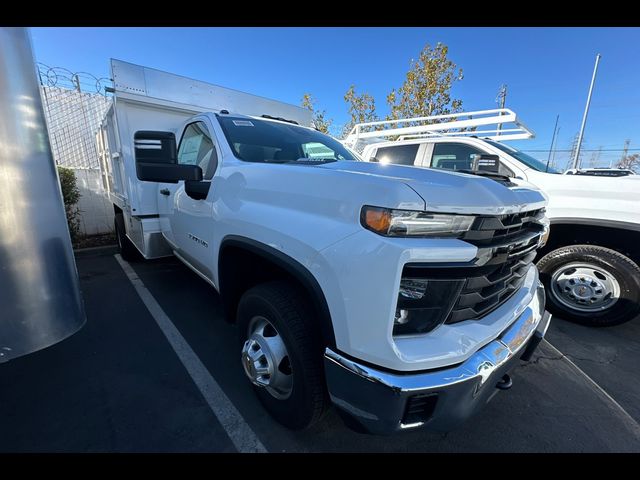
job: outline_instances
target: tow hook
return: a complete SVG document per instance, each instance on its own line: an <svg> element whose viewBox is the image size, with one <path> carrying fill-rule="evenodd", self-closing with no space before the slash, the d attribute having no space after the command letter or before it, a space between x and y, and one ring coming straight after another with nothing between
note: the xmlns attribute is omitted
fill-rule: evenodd
<svg viewBox="0 0 640 480"><path fill-rule="evenodd" d="M513 384L511 377L507 374L506 373L496 385L496 389L497 388L501 390L507 390L511 388Z"/></svg>

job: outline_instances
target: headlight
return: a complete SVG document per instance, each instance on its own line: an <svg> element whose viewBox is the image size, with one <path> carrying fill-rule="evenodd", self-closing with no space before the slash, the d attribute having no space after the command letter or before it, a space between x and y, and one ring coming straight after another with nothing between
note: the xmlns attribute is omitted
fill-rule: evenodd
<svg viewBox="0 0 640 480"><path fill-rule="evenodd" d="M361 211L361 223L367 229L384 236L407 237L456 237L470 229L475 219L475 216L451 214L441 214L407 210L398 210L378 207L364 206Z"/></svg>

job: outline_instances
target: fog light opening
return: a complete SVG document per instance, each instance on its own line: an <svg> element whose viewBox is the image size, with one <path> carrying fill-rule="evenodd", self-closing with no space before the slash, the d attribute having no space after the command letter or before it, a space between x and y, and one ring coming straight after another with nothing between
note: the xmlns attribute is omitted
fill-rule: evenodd
<svg viewBox="0 0 640 480"><path fill-rule="evenodd" d="M394 322L395 325L401 325L406 324L409 318L409 311L405 309L396 309L395 317Z"/></svg>

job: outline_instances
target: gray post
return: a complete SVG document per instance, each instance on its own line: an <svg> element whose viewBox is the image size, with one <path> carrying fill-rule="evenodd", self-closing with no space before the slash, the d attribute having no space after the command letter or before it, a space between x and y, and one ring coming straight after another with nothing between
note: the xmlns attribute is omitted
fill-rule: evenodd
<svg viewBox="0 0 640 480"><path fill-rule="evenodd" d="M554 144L556 136L557 127L559 119L559 114L557 114L552 137L551 144L548 156L547 164L546 165L545 172L548 172L548 170L550 163Z"/></svg>
<svg viewBox="0 0 640 480"><path fill-rule="evenodd" d="M579 162L579 158L582 140L587 118L588 113L597 71L601 55L597 53L596 57L594 69L588 94L587 100L583 117L578 139L577 146L575 154L573 161L572 168L576 169L580 167Z"/></svg>
<svg viewBox="0 0 640 480"><path fill-rule="evenodd" d="M507 91L507 85L503 84L500 89L497 97L496 98L496 102L500 103L499 104L499 108L503 109L505 107ZM497 135L495 136L499 136L502 127L502 123L499 123L497 127Z"/></svg>
<svg viewBox="0 0 640 480"><path fill-rule="evenodd" d="M80 329L85 322L85 317L76 267L56 170L50 149L30 42L26 28L4 28L0 29L0 307L0 362L33 352L59 342Z"/></svg>

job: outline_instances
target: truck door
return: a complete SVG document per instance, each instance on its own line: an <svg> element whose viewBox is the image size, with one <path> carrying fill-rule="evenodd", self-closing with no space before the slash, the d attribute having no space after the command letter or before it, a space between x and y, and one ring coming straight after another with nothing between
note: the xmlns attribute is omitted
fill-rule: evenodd
<svg viewBox="0 0 640 480"><path fill-rule="evenodd" d="M164 201L164 207L159 209L163 232L180 256L208 278L212 278L211 260L213 255L210 250L213 233L212 201L208 195L212 177L217 169L218 158L215 140L204 120L196 120L186 126L179 143L177 159L179 164L199 165L203 171L203 181L190 183L186 187L184 181L174 184L159 184L159 205Z"/></svg>

